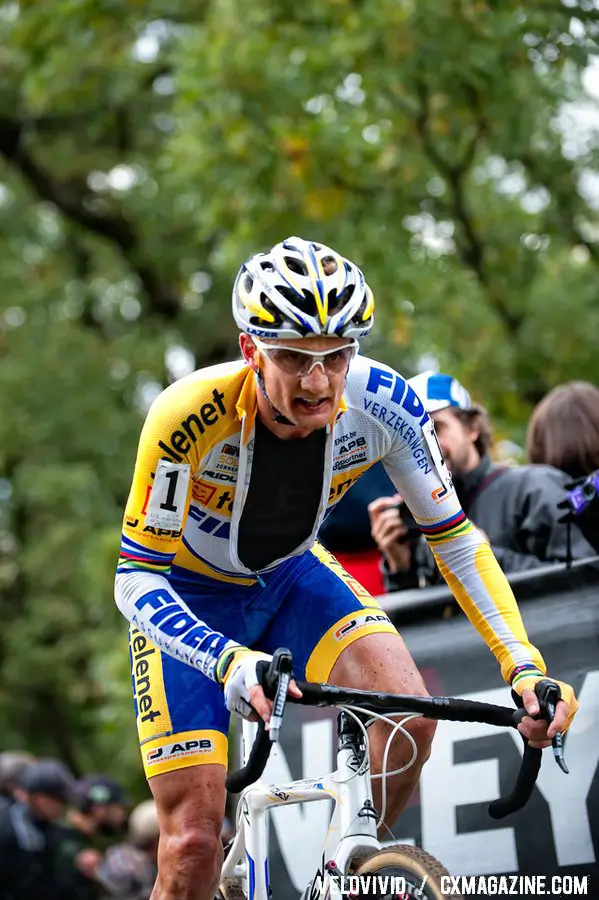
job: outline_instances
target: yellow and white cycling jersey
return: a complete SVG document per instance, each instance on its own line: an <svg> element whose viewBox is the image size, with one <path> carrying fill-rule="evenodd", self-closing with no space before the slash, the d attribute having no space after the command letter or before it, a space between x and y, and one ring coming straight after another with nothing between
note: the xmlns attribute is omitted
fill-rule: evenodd
<svg viewBox="0 0 599 900"><path fill-rule="evenodd" d="M121 554L116 583L117 604L137 611L128 617L161 648L213 676L214 660L227 643L199 632L194 647L172 628L163 630L160 625L185 607L168 580L175 575L192 589L195 578L250 585L261 576L242 565L237 550L239 524L251 477L257 404L255 375L242 360L199 370L167 387L152 405L142 430L134 476L124 520ZM513 594L484 537L470 523L461 509L436 438L433 423L415 392L401 375L384 365L359 355L351 364L342 403L328 426L320 505L311 534L290 556L300 556L314 544L322 519L363 472L380 459L421 528L454 595L499 662L506 682L519 670L546 672L542 657L528 641ZM275 560L265 572L284 562ZM154 601L142 601L152 593Z"/></svg>

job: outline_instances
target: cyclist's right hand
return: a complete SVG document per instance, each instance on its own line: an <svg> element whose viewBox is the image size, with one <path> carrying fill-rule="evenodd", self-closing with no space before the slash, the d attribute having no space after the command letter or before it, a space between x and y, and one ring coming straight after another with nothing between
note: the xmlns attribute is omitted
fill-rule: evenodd
<svg viewBox="0 0 599 900"><path fill-rule="evenodd" d="M272 701L266 697L260 684L257 672L257 663L262 660L269 662L273 656L241 647L234 651L225 651L225 654L231 656L230 660L224 659L224 667L217 665L217 674L222 667L225 671L217 678L222 685L224 690L225 702L228 709L251 721L257 721L259 717L263 719L265 723L269 723L272 707ZM288 693L297 698L301 697L301 693L292 680L289 685Z"/></svg>

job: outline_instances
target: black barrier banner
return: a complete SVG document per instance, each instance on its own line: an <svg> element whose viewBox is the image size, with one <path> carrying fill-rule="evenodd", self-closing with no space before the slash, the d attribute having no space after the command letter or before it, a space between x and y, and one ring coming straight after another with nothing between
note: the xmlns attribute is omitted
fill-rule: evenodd
<svg viewBox="0 0 599 900"><path fill-rule="evenodd" d="M534 892L529 881L526 897L570 895L551 893L563 884L551 880L553 876L591 876L585 895L599 898L599 604L595 584L550 593L551 580L544 595L520 604L528 634L544 655L550 675L575 685L581 708L565 740L565 756L571 774L565 776L554 763L550 750L545 752L537 787L526 809L498 822L488 816L487 803L512 789L519 764L522 742L517 731L467 723L439 723L430 761L425 765L418 792L393 828L395 841L417 844L439 858L454 876L511 874L546 876L545 893ZM452 618L398 627L425 677L430 694L459 696L509 706L510 690L502 685L497 664L481 639L461 613ZM272 814L270 853L271 881L277 900L296 898L320 863L322 847L332 808L327 801L275 810ZM265 779L279 783L293 778L316 777L335 769L335 712L292 707L284 726L281 751L269 764ZM574 894L581 883L565 881L564 888Z"/></svg>

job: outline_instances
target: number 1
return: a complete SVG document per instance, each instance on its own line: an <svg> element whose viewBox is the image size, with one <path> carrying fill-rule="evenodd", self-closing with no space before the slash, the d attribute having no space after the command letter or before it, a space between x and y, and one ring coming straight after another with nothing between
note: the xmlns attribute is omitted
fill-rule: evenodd
<svg viewBox="0 0 599 900"><path fill-rule="evenodd" d="M173 502L175 496L179 471L177 470L165 472L165 476L169 481L165 502L160 503L160 508L170 512L177 512L177 508Z"/></svg>

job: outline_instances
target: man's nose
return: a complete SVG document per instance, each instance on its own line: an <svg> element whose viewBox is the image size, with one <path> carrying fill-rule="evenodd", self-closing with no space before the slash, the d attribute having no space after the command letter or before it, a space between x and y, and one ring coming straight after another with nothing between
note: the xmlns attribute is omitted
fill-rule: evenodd
<svg viewBox="0 0 599 900"><path fill-rule="evenodd" d="M302 376L301 381L302 388L316 393L327 389L329 385L329 379L323 367L322 363L315 363L310 372Z"/></svg>

